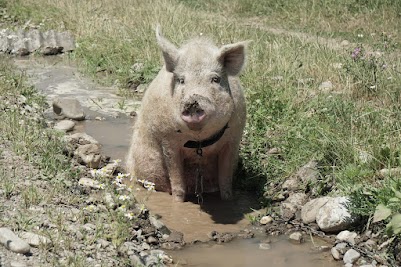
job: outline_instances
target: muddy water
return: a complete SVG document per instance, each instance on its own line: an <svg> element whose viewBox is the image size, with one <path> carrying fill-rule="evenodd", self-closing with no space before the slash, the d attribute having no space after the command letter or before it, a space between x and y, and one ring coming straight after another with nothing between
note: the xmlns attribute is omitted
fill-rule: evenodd
<svg viewBox="0 0 401 267"><path fill-rule="evenodd" d="M310 241L303 245L298 245L289 243L284 236L270 240L270 249L266 250L258 249L261 239L257 238L237 241L222 245L216 244L207 244L199 245L180 251L170 253L176 260L178 266L199 267L207 267L211 266L226 267L289 267L330 267L341 266L333 260L331 255L319 251L313 247Z"/></svg>
<svg viewBox="0 0 401 267"><path fill-rule="evenodd" d="M129 143L133 121L128 115L130 111L138 109L139 101L124 101L124 107L121 106L122 98L116 95L117 90L113 88L101 87L79 74L75 67L64 60L57 58L50 58L46 59L31 59L15 60L17 66L28 74L30 82L48 97L49 103L55 96L75 96L85 108L87 116L86 120L77 124L76 131L85 132L92 136L102 144L104 154L110 156L114 159L124 159ZM271 266L278 267L285 266L332 267L341 265L334 262L328 252L318 252L313 248L318 245L317 240L300 245L291 244L285 236L271 239L270 250L259 249L259 243L265 241L267 237L260 233L255 239L237 240L224 245L206 244L187 246L184 250L168 252L178 261L178 266ZM220 201L218 195L212 194L204 196L203 204L199 206L197 198L181 204L173 201L170 195L160 192L148 194L139 197L153 213L161 216L161 220L170 228L182 232L186 241L207 240L207 234L212 231L225 232L238 232L249 226L247 216L259 208L258 202L252 195L243 193L236 193L235 201L225 202Z"/></svg>

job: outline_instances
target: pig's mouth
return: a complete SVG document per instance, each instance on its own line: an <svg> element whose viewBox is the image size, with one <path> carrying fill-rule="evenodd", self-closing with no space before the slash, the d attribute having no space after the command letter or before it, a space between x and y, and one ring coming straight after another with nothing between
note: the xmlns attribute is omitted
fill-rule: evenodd
<svg viewBox="0 0 401 267"><path fill-rule="evenodd" d="M198 102L194 102L189 104L185 104L183 109L184 109L181 114L181 119L185 122L189 129L197 131L201 130L204 124L203 122L205 121L206 115L205 111L199 106Z"/></svg>

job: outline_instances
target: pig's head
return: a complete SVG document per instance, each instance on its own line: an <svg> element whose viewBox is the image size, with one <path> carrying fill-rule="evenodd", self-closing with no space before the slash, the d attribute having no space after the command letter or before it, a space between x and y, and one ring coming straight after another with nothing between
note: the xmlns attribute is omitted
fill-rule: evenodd
<svg viewBox="0 0 401 267"><path fill-rule="evenodd" d="M244 64L245 58L245 49L247 42L241 42L223 46L219 48L206 39L196 39L189 42L178 48L162 36L159 26L156 31L157 39L163 53L166 71L173 73L172 79L169 83L173 101L170 106L173 108L173 116L179 130L189 130L197 132L213 132L224 127L230 119L235 108L233 97L228 80L228 76L235 76L239 74Z"/></svg>

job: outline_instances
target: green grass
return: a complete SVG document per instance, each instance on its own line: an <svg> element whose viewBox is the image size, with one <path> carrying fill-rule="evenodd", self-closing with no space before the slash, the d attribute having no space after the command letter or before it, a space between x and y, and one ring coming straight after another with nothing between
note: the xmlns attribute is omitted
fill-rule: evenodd
<svg viewBox="0 0 401 267"><path fill-rule="evenodd" d="M246 40L254 40L249 47L247 68L241 77L248 105L248 120L241 150L242 170L248 175L241 178L241 186L269 191L270 183L281 183L296 170L312 159L319 161L320 179L317 186L323 187L328 180L333 182L330 192L320 190L320 194L351 195L355 212L368 216L373 214L378 203L389 204L394 196L394 189L400 191L400 177L379 178L377 172L383 168L400 167L401 111L400 107L401 75L401 6L398 0L351 0L329 1L306 0L296 1L253 1L245 0L223 1L197 1L187 0L146 2L131 0L114 1L107 4L97 0L79 1L28 0L13 2L0 2L8 7L9 12L19 17L22 25L29 16L35 24L44 21L43 28L70 29L76 36L79 47L71 56L78 62L84 71L106 83L119 83L123 92L129 83L148 83L156 73L161 63L161 56L155 41L154 30L156 24L160 23L166 36L177 44L202 33L213 38L218 44ZM347 49L333 50L312 40L307 40L286 34L272 34L269 27L308 33L312 36L341 37L356 43ZM280 156L268 155L267 151L274 147L281 148ZM326 81L332 81L333 89L320 89L319 85ZM144 68L137 73L130 67L135 63L144 63ZM392 206L393 212L400 212L400 207ZM15 126L17 119L9 123Z"/></svg>

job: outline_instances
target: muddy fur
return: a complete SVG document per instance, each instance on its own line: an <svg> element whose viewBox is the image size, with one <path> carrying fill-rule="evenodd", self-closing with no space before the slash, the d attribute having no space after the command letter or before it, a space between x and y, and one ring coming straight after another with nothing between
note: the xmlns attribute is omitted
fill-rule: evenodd
<svg viewBox="0 0 401 267"><path fill-rule="evenodd" d="M245 123L246 111L243 93L238 76L244 64L246 42L235 43L218 48L207 39L198 38L186 43L179 49L163 37L157 28L156 37L163 54L165 64L148 88L143 98L137 121L134 126L133 134L127 160L127 169L135 178L148 180L156 183L156 190L170 192L177 201L184 201L186 194L195 194L196 170L199 165L204 179L203 185L204 192L220 191L222 199L230 199L232 195L232 176L237 165L239 144ZM228 128L217 142L212 145L202 149L203 154L200 158L196 153L196 149L183 147L188 140L199 141L207 139L219 132L227 123ZM188 119L184 120L183 114L187 114Z"/></svg>

